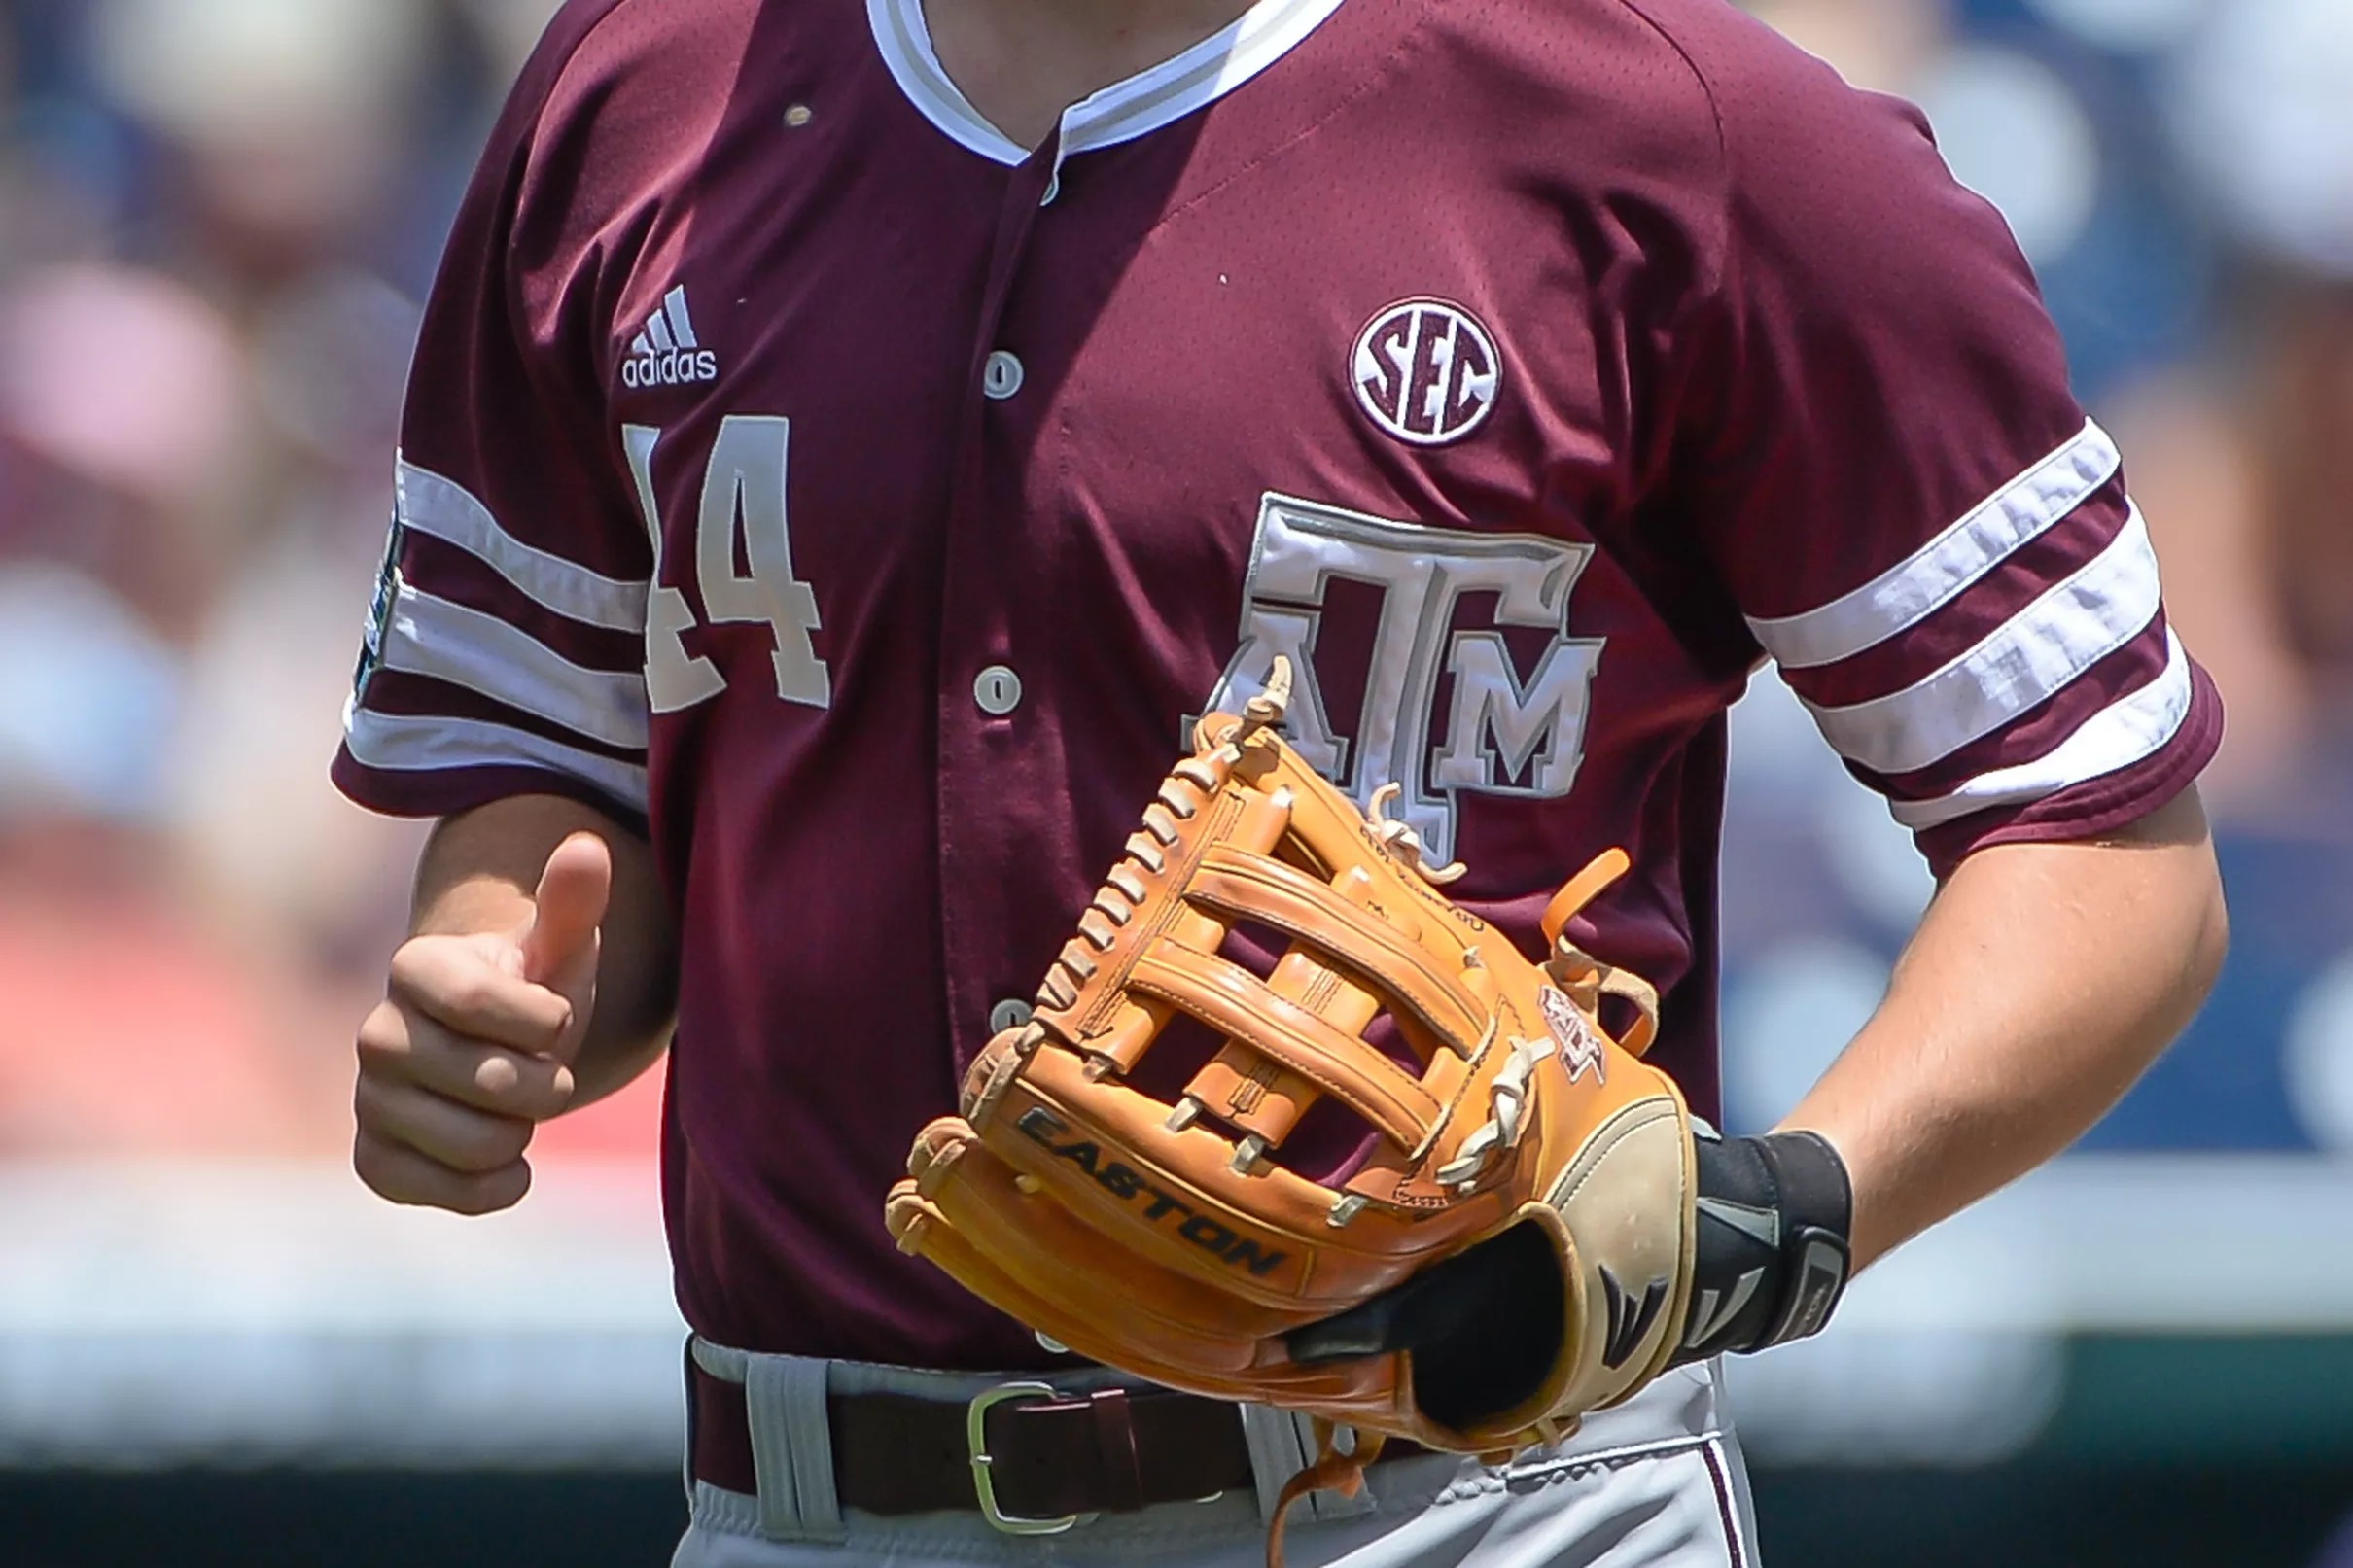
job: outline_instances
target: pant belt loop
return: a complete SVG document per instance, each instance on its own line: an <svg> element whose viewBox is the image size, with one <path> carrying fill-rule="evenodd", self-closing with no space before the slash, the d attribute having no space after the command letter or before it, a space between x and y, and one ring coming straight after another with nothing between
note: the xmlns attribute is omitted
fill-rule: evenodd
<svg viewBox="0 0 2353 1568"><path fill-rule="evenodd" d="M747 1357L745 1389L762 1534L774 1540L838 1543L847 1538L834 1479L827 1403L827 1362L784 1354Z"/></svg>
<svg viewBox="0 0 2353 1568"><path fill-rule="evenodd" d="M686 1504L691 1511L696 1498L697 1479L694 1472L697 1427L695 1382L695 1337L689 1332L683 1346L685 1427L685 1439L682 1458L683 1481Z"/></svg>
<svg viewBox="0 0 2353 1568"><path fill-rule="evenodd" d="M1312 1417L1254 1404L1244 1404L1240 1409L1262 1520L1271 1520L1282 1487L1318 1456ZM1327 1520L1367 1515L1378 1506L1368 1485L1354 1497L1344 1497L1335 1492L1320 1491L1310 1494L1304 1503L1305 1516Z"/></svg>

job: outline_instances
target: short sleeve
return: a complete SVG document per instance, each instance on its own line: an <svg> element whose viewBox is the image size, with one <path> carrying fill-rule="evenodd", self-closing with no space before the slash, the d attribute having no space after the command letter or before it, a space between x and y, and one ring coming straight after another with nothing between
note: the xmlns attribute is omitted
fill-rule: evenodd
<svg viewBox="0 0 2353 1568"><path fill-rule="evenodd" d="M562 40L552 34L510 99L465 198L423 318L405 397L390 542L372 602L334 782L356 802L386 813L440 817L516 793L563 793L637 821L646 814L650 714L642 664L651 544L597 395L596 269L561 150L579 139L559 126L552 89L564 67Z"/></svg>
<svg viewBox="0 0 2353 1568"><path fill-rule="evenodd" d="M1886 797L1941 874L1968 853L1995 842L2094 836L2156 809L2192 783L2220 744L2221 701L2165 623L2157 559L2114 443L2074 401L2062 348L2028 268L1999 215L1951 178L1916 110L1849 88L1826 67L1787 47L1749 42L1706 67L1722 131L1726 188L1719 268L1687 336L1689 402L1678 440L1690 518L1755 639L1854 774Z"/></svg>

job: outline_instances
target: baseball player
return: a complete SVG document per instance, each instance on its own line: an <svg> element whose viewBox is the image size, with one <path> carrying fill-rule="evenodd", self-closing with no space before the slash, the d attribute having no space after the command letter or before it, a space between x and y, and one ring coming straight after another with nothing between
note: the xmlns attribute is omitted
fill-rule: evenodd
<svg viewBox="0 0 2353 1568"><path fill-rule="evenodd" d="M334 779L369 808L438 818L387 998L359 1032L357 1171L389 1200L481 1214L523 1197L532 1128L669 1058L662 1177L680 1299L691 1328L688 1568L843 1568L896 1562L1247 1563L1313 1444L1281 1412L1156 1391L1061 1354L892 1241L880 1205L976 1053L1012 1027L1199 714L1235 712L1288 663L1288 743L1325 776L1469 870L1447 893L1534 956L1553 889L1614 844L1633 867L1576 919L1579 947L1660 989L1659 1064L1704 1118L1717 1103L1715 877L1728 707L1768 659L1919 843L1942 886L1877 1016L1777 1134L1726 1145L1745 1198L1716 1205L1719 1230L1830 1234L1856 1268L2054 1154L2121 1095L2203 997L2226 936L2195 780L2220 742L2219 699L2165 624L2155 559L2111 441L2072 400L2058 341L2002 222L1950 179L1914 112L1865 94L1717 0L572 0L513 91L457 224L414 357L394 528ZM1757 1550L1714 1359L1819 1322L1771 1240L1679 1334L1689 1356L1562 1442L1498 1465L1396 1445L1289 1533L1297 1562L1747 1568Z"/></svg>

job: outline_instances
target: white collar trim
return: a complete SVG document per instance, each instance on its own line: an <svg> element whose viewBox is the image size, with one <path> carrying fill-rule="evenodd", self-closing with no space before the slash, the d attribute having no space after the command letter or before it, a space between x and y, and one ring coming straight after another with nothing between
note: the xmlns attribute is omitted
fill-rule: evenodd
<svg viewBox="0 0 2353 1568"><path fill-rule="evenodd" d="M1066 111L1062 118L1060 152L1065 157L1132 140L1167 125L1226 95L1282 58L1334 13L1343 0L1260 0L1226 28L1156 66L1106 87ZM971 107L938 62L919 0L866 0L870 25L885 63L901 90L934 126L966 149L1006 166L1018 166L1030 156Z"/></svg>

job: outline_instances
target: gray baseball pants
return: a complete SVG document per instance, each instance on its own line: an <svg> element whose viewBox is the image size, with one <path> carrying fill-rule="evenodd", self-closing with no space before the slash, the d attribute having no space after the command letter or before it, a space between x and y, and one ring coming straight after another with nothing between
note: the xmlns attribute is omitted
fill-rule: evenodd
<svg viewBox="0 0 2353 1568"><path fill-rule="evenodd" d="M1372 1466L1363 1495L1346 1500L1324 1492L1295 1506L1285 1544L1290 1564L1309 1568L1757 1568L1747 1476L1710 1367L1672 1372L1624 1406L1595 1414L1569 1441L1497 1468L1444 1454L1412 1457ZM1259 1568L1269 1508L1283 1482L1314 1455L1305 1422L1273 1411L1247 1408L1242 1414L1253 1461L1254 1491L1102 1516L1058 1536L1015 1537L997 1532L975 1511L886 1517L840 1509L832 1496L824 1413L825 1393L881 1390L966 1401L998 1379L735 1352L698 1342L692 1351L706 1371L745 1385L761 1491L755 1498L689 1480L690 1522L672 1568ZM1072 1390L1091 1386L1084 1377L1056 1380Z"/></svg>

